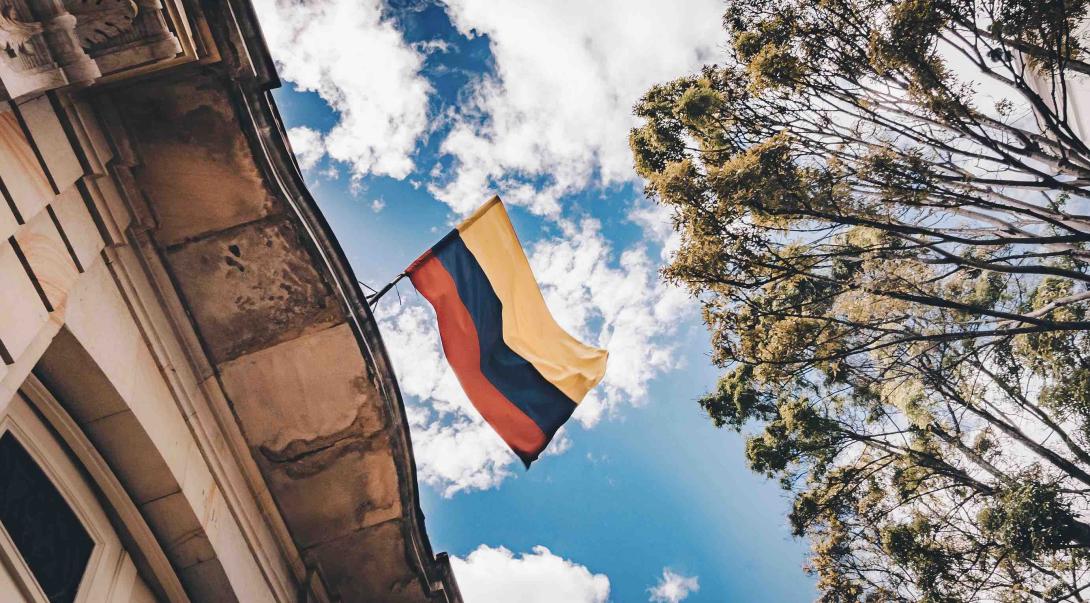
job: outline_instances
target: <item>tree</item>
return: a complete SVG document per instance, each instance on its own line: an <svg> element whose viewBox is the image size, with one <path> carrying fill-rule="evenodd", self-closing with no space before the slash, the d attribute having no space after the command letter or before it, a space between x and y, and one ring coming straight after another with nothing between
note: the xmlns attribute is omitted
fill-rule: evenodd
<svg viewBox="0 0 1090 603"><path fill-rule="evenodd" d="M961 601L1084 600L1090 579L1090 152L1072 100L1090 93L1090 61L1083 47L1087 0L728 0L724 21L730 46L724 63L650 89L635 108L645 124L629 134L637 170L648 181L647 193L670 209L682 242L663 277L688 288L701 302L716 361L725 371L716 389L699 401L716 424L747 432L747 459L754 470L777 478L792 496L791 526L813 541L808 570L817 575L822 601Z"/></svg>

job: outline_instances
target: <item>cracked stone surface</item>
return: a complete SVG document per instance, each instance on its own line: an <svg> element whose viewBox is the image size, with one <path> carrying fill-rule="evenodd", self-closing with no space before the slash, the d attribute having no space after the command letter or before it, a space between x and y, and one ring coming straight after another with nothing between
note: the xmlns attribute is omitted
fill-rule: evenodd
<svg viewBox="0 0 1090 603"><path fill-rule="evenodd" d="M304 549L401 516L402 512L397 487L398 482L396 470L385 436L377 436L372 442L348 441L300 460L278 463L264 459L259 462L265 472L269 485L285 515L298 518L292 526L296 540Z"/></svg>
<svg viewBox="0 0 1090 603"><path fill-rule="evenodd" d="M382 429L386 424L381 401L371 381L369 369L360 357L356 341L347 323L336 325L238 358L220 365L221 380L248 439L257 446L281 456L298 456L309 447L328 445L329 441L350 435L368 436Z"/></svg>
<svg viewBox="0 0 1090 603"><path fill-rule="evenodd" d="M162 246L169 246L235 225L260 219L284 211L285 207L265 184L237 118L233 104L213 78L190 77L172 82L168 94L164 94L164 86L160 81L132 87L114 98L141 160L134 173L159 224L155 237Z"/></svg>
<svg viewBox="0 0 1090 603"><path fill-rule="evenodd" d="M230 99L217 81L197 75L140 88L119 101L119 108L143 163L132 169L157 226L150 233L184 304L250 452L303 559L315 563L337 599L347 601L427 602L419 552L421 542L406 425L389 415L394 403L378 387L374 369L334 287L335 280L300 220L264 181ZM171 537L191 574L215 570L204 563L202 542L175 533Z"/></svg>
<svg viewBox="0 0 1090 603"><path fill-rule="evenodd" d="M186 275L178 283L197 321L203 337L215 361L230 360L248 352L297 337L307 332L325 328L344 319L332 296L330 287L315 267L295 227L286 221L254 223L183 244L167 252L168 262L177 273Z"/></svg>

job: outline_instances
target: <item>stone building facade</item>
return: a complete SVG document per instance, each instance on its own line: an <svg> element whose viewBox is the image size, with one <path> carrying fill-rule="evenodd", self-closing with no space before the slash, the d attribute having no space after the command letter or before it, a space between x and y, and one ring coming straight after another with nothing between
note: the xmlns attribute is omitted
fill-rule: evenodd
<svg viewBox="0 0 1090 603"><path fill-rule="evenodd" d="M461 601L447 558L431 551L420 510L412 449L398 386L376 325L352 271L302 181L269 90L280 85L248 0L0 0L0 231L0 601L383 601Z"/></svg>

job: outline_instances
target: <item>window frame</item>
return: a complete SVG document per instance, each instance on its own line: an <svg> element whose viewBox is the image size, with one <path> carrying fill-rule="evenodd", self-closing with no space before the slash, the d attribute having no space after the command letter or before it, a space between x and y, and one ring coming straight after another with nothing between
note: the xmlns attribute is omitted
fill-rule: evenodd
<svg viewBox="0 0 1090 603"><path fill-rule="evenodd" d="M84 603L117 600L123 593L115 592L127 558L116 532L95 494L90 481L80 469L57 437L38 415L24 393L20 391L10 402L0 418L0 437L9 432L44 472L80 521L94 544L78 588L75 603ZM4 563L27 598L35 603L50 603L4 527L0 523L0 562Z"/></svg>

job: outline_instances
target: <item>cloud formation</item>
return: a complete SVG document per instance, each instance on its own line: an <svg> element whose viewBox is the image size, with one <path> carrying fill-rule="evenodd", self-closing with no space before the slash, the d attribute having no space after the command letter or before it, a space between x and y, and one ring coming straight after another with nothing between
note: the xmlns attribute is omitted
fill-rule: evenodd
<svg viewBox="0 0 1090 603"><path fill-rule="evenodd" d="M561 226L563 236L537 242L529 248L530 261L550 308L560 324L584 341L608 349L610 356L604 380L580 405L574 416L584 427L592 427L604 416L624 404L640 405L647 400L649 382L658 375L677 367L676 350L668 341L680 317L688 308L688 300L684 292L662 283L657 275L658 266L643 247L629 248L617 256L602 232L600 223L591 218L576 222L562 221Z"/></svg>
<svg viewBox="0 0 1090 603"><path fill-rule="evenodd" d="M507 601L523 603L604 603L609 600L610 582L606 575L593 573L584 566L559 557L543 546L535 546L530 554L516 555L504 547L493 548L482 544L464 559L452 556L451 563L465 601Z"/></svg>
<svg viewBox="0 0 1090 603"><path fill-rule="evenodd" d="M641 226L646 236L658 244L661 249L660 257L664 262L669 261L681 245L681 235L673 226L673 210L668 206L647 200L635 204L628 214L629 220Z"/></svg>
<svg viewBox="0 0 1090 603"><path fill-rule="evenodd" d="M658 583L654 586L648 589L650 595L649 602L654 603L678 603L686 599L692 593L699 591L699 582L696 576L685 576L674 572L668 568L664 568Z"/></svg>
<svg viewBox="0 0 1090 603"><path fill-rule="evenodd" d="M692 0L681 9L672 3L653 0L560 0L530 3L498 3L488 0L449 0L445 5L453 23L464 36L488 35L496 72L479 79L442 144L441 153L454 159L451 170L436 173L440 180L429 187L432 193L459 213L469 213L491 191L497 191L510 203L522 205L539 215L559 216L561 196L595 186L608 186L635 180L626 134L636 123L630 108L652 84L674 78L715 60L717 46L722 40L720 0Z"/></svg>
<svg viewBox="0 0 1090 603"><path fill-rule="evenodd" d="M292 146L303 145L306 155L297 147L301 162L313 168L324 155L346 164L354 179L372 174L404 178L415 168L413 154L428 125L427 106L432 87L420 73L424 58L422 52L409 45L391 22L382 16L382 0L312 0L305 2L286 0L255 0L255 7L261 18L261 25L280 75L301 90L315 92L337 113L338 123L328 132L320 136L316 130L294 131Z"/></svg>
<svg viewBox="0 0 1090 603"><path fill-rule="evenodd" d="M314 168L325 154L322 133L308 127L295 127L288 130L287 133L290 143L301 169L305 171Z"/></svg>
<svg viewBox="0 0 1090 603"><path fill-rule="evenodd" d="M380 307L379 322L402 392L406 397L407 418L412 430L414 454L420 480L434 487L447 497L464 490L481 490L495 487L512 475L510 468L517 460L497 434L486 424L468 400L444 358L432 311L423 305L418 295L413 303L400 308L388 303Z"/></svg>
<svg viewBox="0 0 1090 603"><path fill-rule="evenodd" d="M683 294L658 282L658 260L642 245L616 252L596 220L568 218L559 208L562 195L634 180L625 133L634 122L630 107L650 84L693 69L712 56L719 37L719 0L695 0L684 12L650 0L579 3L567 0L518 5L452 0L445 7L462 35L489 35L496 72L479 80L452 115L453 125L441 147L451 170L434 174L428 189L459 213L475 208L498 183L507 201L548 217L560 232L527 248L548 303L561 324L585 341L611 350L606 379L580 405L573 418L586 429L625 406L645 403L651 380L679 365L669 338L687 304ZM367 174L407 178L416 168L415 146L429 131L427 108L433 89L420 72L427 54L451 51L446 43L408 44L392 22L383 17L381 0L255 0L262 25L282 77L300 89L314 91L332 107L338 121L328 133L297 126L288 133L301 167L332 174L345 168L354 178L349 190L357 194ZM388 303L379 321L406 397L420 479L449 497L460 491L494 488L513 475L518 461L467 400L442 354L431 310L418 298L402 309ZM669 231L654 206L637 202L628 218L645 228L649 240L670 246ZM562 431L545 453L561 454L573 445ZM382 198L368 204L375 213L384 209Z"/></svg>

